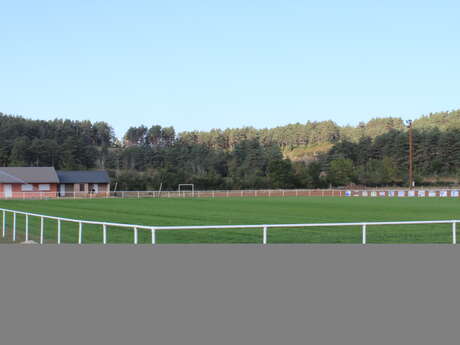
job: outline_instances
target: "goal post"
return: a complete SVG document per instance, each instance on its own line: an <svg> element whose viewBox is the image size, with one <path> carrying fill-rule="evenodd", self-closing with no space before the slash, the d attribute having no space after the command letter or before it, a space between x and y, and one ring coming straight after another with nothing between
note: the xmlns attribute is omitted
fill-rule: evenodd
<svg viewBox="0 0 460 345"><path fill-rule="evenodd" d="M186 193L190 193L190 194L193 198L195 195L194 190L195 192L194 184L179 184L178 187L179 196L181 196L185 197L186 195Z"/></svg>

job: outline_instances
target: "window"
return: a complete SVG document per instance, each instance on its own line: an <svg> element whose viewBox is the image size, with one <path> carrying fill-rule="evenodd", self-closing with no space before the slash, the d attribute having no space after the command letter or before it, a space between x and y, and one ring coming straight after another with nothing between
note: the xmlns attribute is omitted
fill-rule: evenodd
<svg viewBox="0 0 460 345"><path fill-rule="evenodd" d="M39 184L39 190L42 191L49 191L50 189L50 184Z"/></svg>
<svg viewBox="0 0 460 345"><path fill-rule="evenodd" d="M21 191L25 192L29 192L33 191L33 185L29 184L25 184L21 185Z"/></svg>
<svg viewBox="0 0 460 345"><path fill-rule="evenodd" d="M80 184L80 192L84 192L85 190L85 184Z"/></svg>

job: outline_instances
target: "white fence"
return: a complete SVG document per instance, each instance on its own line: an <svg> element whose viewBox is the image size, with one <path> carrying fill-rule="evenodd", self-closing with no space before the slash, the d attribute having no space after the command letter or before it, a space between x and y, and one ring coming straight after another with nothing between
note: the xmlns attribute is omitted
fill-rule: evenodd
<svg viewBox="0 0 460 345"><path fill-rule="evenodd" d="M67 192L63 195L58 192L15 192L8 194L0 191L0 199L85 199L108 198L202 198L258 197L299 197L303 196L316 197L385 197L390 198L413 197L419 198L442 197L460 198L460 190L456 189L420 189L416 190L398 189L380 189L358 190L332 189L264 189L262 190L234 190L188 191L114 191L97 193L79 192Z"/></svg>
<svg viewBox="0 0 460 345"><path fill-rule="evenodd" d="M156 243L156 231L179 230L195 230L218 229L262 229L262 244L268 244L268 229L273 228L300 228L323 227L361 227L362 237L362 244L367 244L367 228L371 226L401 225L440 224L452 224L452 243L456 245L456 225L460 220L417 221L383 222L334 223L316 223L294 224L275 224L253 225L218 225L196 226L150 226L130 224L90 221L73 219L43 215L14 210L4 209L0 208L3 214L2 225L2 236L6 237L7 225L6 221L8 213L12 214L13 218L11 229L13 242L16 242L17 228L17 214L25 215L25 241L29 241L29 217L37 217L40 221L40 235L39 244L45 243L44 232L45 228L44 219L57 220L56 235L57 244L61 244L62 226L63 222L78 223L78 244L82 244L84 224L100 225L103 237L102 243L107 244L107 228L112 227L133 229L133 243L138 244L138 236L139 230L145 230L150 232L152 245Z"/></svg>
<svg viewBox="0 0 460 345"><path fill-rule="evenodd" d="M177 191L111 191L95 193L81 192L66 192L64 195L59 192L16 192L8 193L0 192L0 199L86 199L109 198L193 198L242 197L268 197L301 196L345 196L345 190L329 189L322 190L316 189L266 189L262 190L213 190L205 191L185 190Z"/></svg>

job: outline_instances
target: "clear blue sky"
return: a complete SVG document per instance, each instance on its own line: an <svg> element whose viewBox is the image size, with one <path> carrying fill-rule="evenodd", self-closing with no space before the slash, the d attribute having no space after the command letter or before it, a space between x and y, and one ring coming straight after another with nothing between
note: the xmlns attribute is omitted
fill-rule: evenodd
<svg viewBox="0 0 460 345"><path fill-rule="evenodd" d="M94 0L64 1L16 1L1 1L0 15L0 112L50 120L57 117L110 122L120 137L130 125L173 125L178 131L245 126L270 127L289 123L331 119L340 124L356 124L361 120L390 115L408 118L435 111L460 108L460 6L458 1L394 1L303 1L299 0L165 1L110 1Z"/></svg>

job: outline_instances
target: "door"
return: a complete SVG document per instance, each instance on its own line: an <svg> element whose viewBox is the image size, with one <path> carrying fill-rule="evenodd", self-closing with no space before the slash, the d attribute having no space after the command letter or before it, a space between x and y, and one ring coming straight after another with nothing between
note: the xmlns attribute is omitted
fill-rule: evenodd
<svg viewBox="0 0 460 345"><path fill-rule="evenodd" d="M65 184L61 184L60 187L60 196L63 197L65 196L66 187Z"/></svg>
<svg viewBox="0 0 460 345"><path fill-rule="evenodd" d="M4 197L7 198L12 198L12 185L10 184L4 184Z"/></svg>
<svg viewBox="0 0 460 345"><path fill-rule="evenodd" d="M98 192L98 184L93 184L92 190L97 194Z"/></svg>

